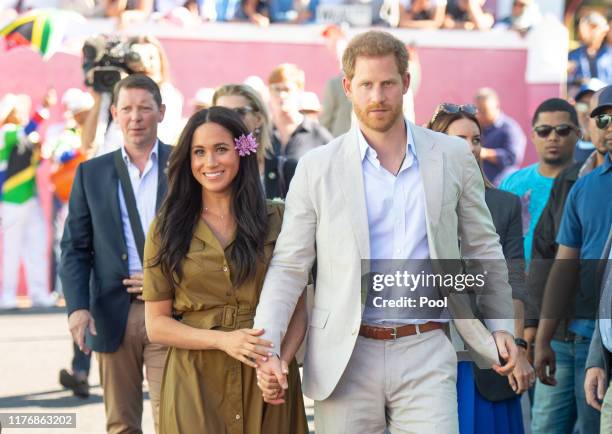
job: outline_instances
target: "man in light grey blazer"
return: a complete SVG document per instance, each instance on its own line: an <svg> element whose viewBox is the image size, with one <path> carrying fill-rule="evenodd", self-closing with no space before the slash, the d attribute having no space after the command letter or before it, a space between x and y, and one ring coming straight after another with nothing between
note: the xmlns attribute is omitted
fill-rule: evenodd
<svg viewBox="0 0 612 434"><path fill-rule="evenodd" d="M315 401L316 434L381 433L388 427L392 433L458 433L456 382L456 353L445 332L448 320L416 319L400 309L387 318L366 301L371 294L362 290L362 259L428 260L465 258L491 260L500 265L489 268L487 294L475 300L489 330L478 320L462 314L465 297L449 297L448 309L456 328L477 363L505 375L512 371L517 351L511 332L513 328L511 290L501 248L484 199L484 187L478 166L464 141L423 129L403 119L401 101L409 86L408 58L404 44L386 32L372 31L354 37L343 54L344 88L353 105L358 124L346 134L302 157L286 198L284 222L263 287L253 327L265 329L264 337L279 348L293 311L316 258L317 266L314 306L310 315L304 363L303 391ZM266 402L281 404L283 391L275 391L274 381L286 387L279 357L271 357L260 365L258 374ZM499 356L506 362L501 367Z"/></svg>

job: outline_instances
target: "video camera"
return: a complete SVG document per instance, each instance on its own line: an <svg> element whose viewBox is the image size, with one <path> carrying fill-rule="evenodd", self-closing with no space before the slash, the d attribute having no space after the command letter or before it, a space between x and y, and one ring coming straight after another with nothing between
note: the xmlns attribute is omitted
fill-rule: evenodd
<svg viewBox="0 0 612 434"><path fill-rule="evenodd" d="M142 45L134 38L106 35L101 34L90 38L85 41L82 51L83 52L82 67L85 77L85 85L93 88L97 93L112 93L115 84L129 74L148 71L149 67L147 55L141 52Z"/></svg>

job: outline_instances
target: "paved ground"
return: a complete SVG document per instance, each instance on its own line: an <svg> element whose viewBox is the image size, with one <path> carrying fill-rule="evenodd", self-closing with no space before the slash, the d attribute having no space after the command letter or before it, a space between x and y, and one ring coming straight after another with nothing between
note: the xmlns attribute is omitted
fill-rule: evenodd
<svg viewBox="0 0 612 434"><path fill-rule="evenodd" d="M60 369L69 367L71 358L71 342L64 309L58 308L50 309L23 309L16 311L0 312L0 413L42 413L77 413L77 429L4 429L5 434L44 434L48 433L85 434L104 434L104 409L99 381L98 368L94 357L90 378L91 396L85 400L74 397L71 392L65 390L58 384L58 374ZM143 433L153 433L151 410L147 400L143 417ZM307 412L312 429L313 412L311 402L307 401Z"/></svg>

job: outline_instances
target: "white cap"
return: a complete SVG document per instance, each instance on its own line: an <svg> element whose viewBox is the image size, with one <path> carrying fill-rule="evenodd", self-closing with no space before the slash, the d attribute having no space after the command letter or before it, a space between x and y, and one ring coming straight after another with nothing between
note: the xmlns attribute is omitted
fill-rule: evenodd
<svg viewBox="0 0 612 434"><path fill-rule="evenodd" d="M316 93L312 92L303 92L301 97L300 106L300 110L312 111L317 112L321 111L321 105L318 97Z"/></svg>
<svg viewBox="0 0 612 434"><path fill-rule="evenodd" d="M84 111L90 110L94 105L94 99L89 93L77 88L70 88L65 91L62 97L61 101L64 106L68 112L74 115Z"/></svg>

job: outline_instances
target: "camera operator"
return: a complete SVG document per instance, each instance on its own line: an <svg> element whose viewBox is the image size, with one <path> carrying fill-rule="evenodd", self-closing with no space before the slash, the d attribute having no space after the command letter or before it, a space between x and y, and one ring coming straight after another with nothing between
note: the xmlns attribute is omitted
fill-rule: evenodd
<svg viewBox="0 0 612 434"><path fill-rule="evenodd" d="M161 94L167 108L165 118L158 128L158 136L163 142L172 144L180 133L183 103L183 97L171 82L167 57L165 52L159 41L154 36L137 36L116 44L129 51L126 56L135 57L139 60L113 69L122 69L122 76L117 79L136 72L142 73L148 76L156 82L160 88ZM118 149L122 142L121 133L116 123L110 119L109 113L110 103L112 96L111 92L114 82L102 83L103 87L87 78L86 83L92 87L95 104L83 126L82 137L82 149L92 156L97 156ZM94 61L93 65L85 66L87 76L89 70L102 69ZM104 44L103 36L101 40L93 41L92 44ZM99 45L96 49L102 51L108 49ZM104 133L98 132L98 128L105 128ZM105 91L100 91L101 86Z"/></svg>

